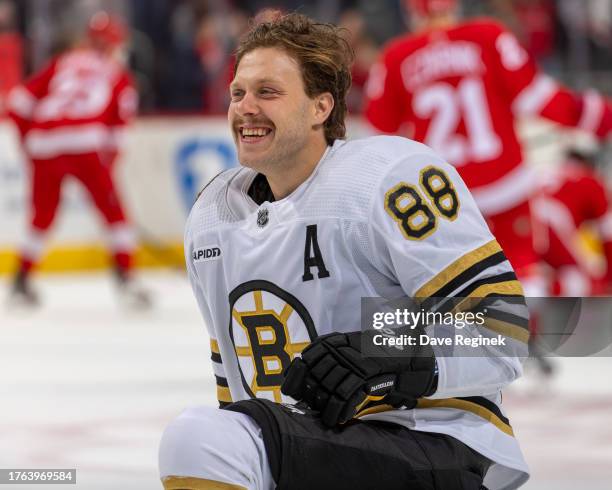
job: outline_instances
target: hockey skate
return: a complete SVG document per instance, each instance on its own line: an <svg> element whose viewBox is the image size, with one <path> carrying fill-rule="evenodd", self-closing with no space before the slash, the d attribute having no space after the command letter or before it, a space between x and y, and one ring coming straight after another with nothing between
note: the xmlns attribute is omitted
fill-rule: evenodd
<svg viewBox="0 0 612 490"><path fill-rule="evenodd" d="M134 278L130 275L128 275L121 271L116 271L117 281L117 291L119 302L125 308L133 310L146 310L152 308L152 300L150 292L145 288Z"/></svg>
<svg viewBox="0 0 612 490"><path fill-rule="evenodd" d="M17 273L13 282L7 303L9 307L24 308L34 308L40 306L40 299L38 293L33 288L26 274L22 271Z"/></svg>
<svg viewBox="0 0 612 490"><path fill-rule="evenodd" d="M538 343L537 338L532 337L529 341L529 351L530 355L529 359L534 368L536 369L539 375L545 379L550 379L555 375L556 369L554 362L546 355L546 351Z"/></svg>

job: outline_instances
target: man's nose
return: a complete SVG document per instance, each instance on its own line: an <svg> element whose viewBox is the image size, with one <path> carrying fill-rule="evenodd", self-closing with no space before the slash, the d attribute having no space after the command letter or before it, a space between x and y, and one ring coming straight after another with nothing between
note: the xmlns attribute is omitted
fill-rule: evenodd
<svg viewBox="0 0 612 490"><path fill-rule="evenodd" d="M248 116L255 115L259 113L259 107L255 95L247 91L236 107L238 112L241 116Z"/></svg>

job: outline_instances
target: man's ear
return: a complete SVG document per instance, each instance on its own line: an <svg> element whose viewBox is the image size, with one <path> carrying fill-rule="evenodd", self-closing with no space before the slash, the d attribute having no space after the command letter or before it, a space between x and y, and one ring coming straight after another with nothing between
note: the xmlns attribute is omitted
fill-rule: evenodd
<svg viewBox="0 0 612 490"><path fill-rule="evenodd" d="M325 92L314 97L314 107L315 125L323 125L328 118L334 107L335 103L332 95L328 92Z"/></svg>

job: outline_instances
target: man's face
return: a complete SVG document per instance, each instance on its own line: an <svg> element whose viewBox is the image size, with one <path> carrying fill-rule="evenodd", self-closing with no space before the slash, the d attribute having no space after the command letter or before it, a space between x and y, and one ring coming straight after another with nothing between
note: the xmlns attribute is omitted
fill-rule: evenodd
<svg viewBox="0 0 612 490"><path fill-rule="evenodd" d="M315 102L306 95L301 73L297 62L281 48L258 48L242 56L235 78L230 86L231 100L228 112L228 117L237 149L239 161L243 165L265 173L266 170L281 166L287 168L302 157L315 133Z"/></svg>

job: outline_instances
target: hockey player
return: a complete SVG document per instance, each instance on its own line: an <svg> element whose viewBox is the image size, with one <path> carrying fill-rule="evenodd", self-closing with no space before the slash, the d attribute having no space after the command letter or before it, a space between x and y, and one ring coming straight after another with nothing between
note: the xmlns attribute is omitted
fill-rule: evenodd
<svg viewBox="0 0 612 490"><path fill-rule="evenodd" d="M222 172L203 189L186 224L185 251L189 278L211 339L212 361L221 409L202 407L188 409L167 426L160 445L159 467L164 489L445 489L481 489L515 488L527 479L527 468L510 424L500 407L501 389L522 374L521 358L526 352L528 318L520 283L456 171L427 146L394 135L345 142L346 95L349 88L352 52L337 28L294 13L255 25L238 46L228 117L242 167ZM470 298L474 309L483 305L478 299L487 296L485 325L477 331L484 337L504 333L509 343L503 355L451 356L424 344L397 357L361 355L369 340L367 331L360 331L362 298L372 296L390 299L410 296L425 304L435 298ZM445 342L444 332L427 330L426 338Z"/></svg>
<svg viewBox="0 0 612 490"><path fill-rule="evenodd" d="M605 178L595 170L596 151L594 147L588 148L583 145L574 145L568 150L565 163L547 177L538 196L534 201L534 213L538 224L536 246L543 261L550 267L552 274L550 279L551 291L554 295L578 297L609 293L612 289L612 213ZM597 255L586 249L581 233L585 231L583 226L589 226L596 243L601 249L601 254Z"/></svg>
<svg viewBox="0 0 612 490"><path fill-rule="evenodd" d="M126 37L126 28L122 22L104 12L97 12L90 21L85 43L56 57L41 71L10 93L8 103L10 114L20 132L24 154L31 162L31 224L20 253L20 261L13 285L13 295L16 300L29 304L38 304L38 297L30 283L30 275L42 252L45 237L54 220L59 203L62 183L69 175L84 185L108 226L108 238L114 259L116 272L122 298L138 306L149 305L148 294L133 283L131 271L134 237L123 210L113 182L112 173L113 162L117 156L125 127L137 111L137 95L129 74L119 59Z"/></svg>
<svg viewBox="0 0 612 490"><path fill-rule="evenodd" d="M582 128L602 138L609 134L612 127L612 109L609 103L592 90L582 95L572 93L538 70L534 62L512 34L496 21L484 19L459 22L457 0L405 0L416 32L394 40L384 49L380 62L373 67L366 92L368 97L365 114L370 123L381 132L408 135L429 145L457 168L521 280L528 296L540 296L544 291L537 269L537 255L534 251L529 201L535 189L536 179L524 161L521 146L516 134L515 121L524 116L540 116L564 125Z"/></svg>

